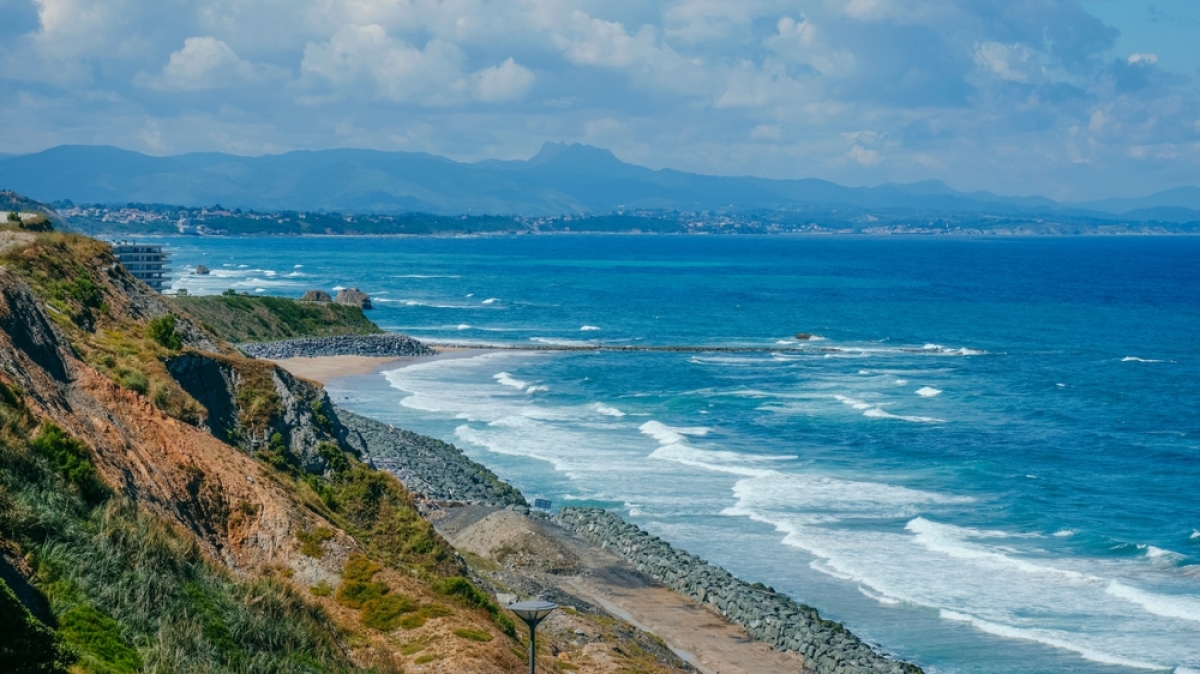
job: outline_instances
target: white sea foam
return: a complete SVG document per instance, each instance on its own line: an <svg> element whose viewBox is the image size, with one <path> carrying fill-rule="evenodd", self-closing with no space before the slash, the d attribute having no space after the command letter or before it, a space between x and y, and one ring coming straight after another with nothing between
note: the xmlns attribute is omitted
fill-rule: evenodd
<svg viewBox="0 0 1200 674"><path fill-rule="evenodd" d="M903 386L908 384L908 381L904 379L895 379L894 384L899 386Z"/></svg>
<svg viewBox="0 0 1200 674"><path fill-rule="evenodd" d="M950 610L942 609L939 614L943 619L968 623L980 631L1000 637L1032 641L1074 652L1087 660L1104 664L1151 670L1164 670L1170 668L1161 664L1146 662L1108 653L1083 646L1069 640L1068 636L1060 632L1042 629L1022 628L993 622Z"/></svg>
<svg viewBox="0 0 1200 674"><path fill-rule="evenodd" d="M1190 537L1190 539L1200 539L1200 530L1198 530L1194 529Z"/></svg>
<svg viewBox="0 0 1200 674"><path fill-rule="evenodd" d="M598 403L592 403L591 408L597 412L604 415L618 418L626 416L624 412L614 407L597 402Z"/></svg>
<svg viewBox="0 0 1200 674"><path fill-rule="evenodd" d="M1129 356L1122 358L1122 362L1129 362L1152 363L1161 363L1165 361L1154 359L1146 359L1134 356Z"/></svg>
<svg viewBox="0 0 1200 674"><path fill-rule="evenodd" d="M914 533L914 540L928 549L953 558L975 560L989 567L1010 567L1029 574L1045 574L1056 575L1074 581L1100 581L1100 578L1085 575L1075 571L1034 563L1005 554L993 548L971 543L970 539L981 538L1008 537L1004 532L990 532L934 522L922 517L917 517L908 523L904 529Z"/></svg>
<svg viewBox="0 0 1200 674"><path fill-rule="evenodd" d="M339 285L335 285L331 290L338 291L346 289L344 286Z"/></svg>
<svg viewBox="0 0 1200 674"><path fill-rule="evenodd" d="M265 292L266 289L261 287L259 287L254 289L254 292L259 293Z"/></svg>
<svg viewBox="0 0 1200 674"><path fill-rule="evenodd" d="M462 278L458 275L431 275L411 274L406 275L394 275L390 278L405 278L422 279L445 278Z"/></svg>
<svg viewBox="0 0 1200 674"><path fill-rule="evenodd" d="M482 301L481 304L484 305L489 305L494 304L497 300L497 298L489 298L487 299Z"/></svg>
<svg viewBox="0 0 1200 674"><path fill-rule="evenodd" d="M549 391L549 387L545 385L532 385L526 388L526 392L529 393L544 392Z"/></svg>
<svg viewBox="0 0 1200 674"><path fill-rule="evenodd" d="M928 386L924 386L916 391L916 395L923 397L935 397L941 394L942 390L938 389Z"/></svg>
<svg viewBox="0 0 1200 674"><path fill-rule="evenodd" d="M1060 538L1070 537L1075 535L1075 531L1068 529L1062 529L1053 533L1052 536Z"/></svg>
<svg viewBox="0 0 1200 674"><path fill-rule="evenodd" d="M458 330L467 330L472 329L472 326L468 324L460 324L456 326L457 331Z"/></svg>
<svg viewBox="0 0 1200 674"><path fill-rule="evenodd" d="M583 325L580 329L580 331L600 331L601 329L600 327L592 325Z"/></svg>
<svg viewBox="0 0 1200 674"><path fill-rule="evenodd" d="M513 378L509 372L500 372L492 376L499 384L524 391L530 384L525 381Z"/></svg>
<svg viewBox="0 0 1200 674"><path fill-rule="evenodd" d="M1113 579L1108 585L1106 589L1107 594L1135 603L1143 607L1146 611L1163 617L1174 618L1196 622L1200 622L1200 601L1193 598L1166 595L1142 590Z"/></svg>
<svg viewBox="0 0 1200 674"><path fill-rule="evenodd" d="M857 410L863 411L863 416L875 419L884 419L901 420L916 423L945 423L944 420L932 417L922 416L896 415L886 411L876 404L869 403L842 395L835 395L834 398L840 402Z"/></svg>
<svg viewBox="0 0 1200 674"><path fill-rule="evenodd" d="M882 604L892 606L899 605L901 602L897 599L873 593L859 584L858 589L860 593L869 598Z"/></svg>
<svg viewBox="0 0 1200 674"><path fill-rule="evenodd" d="M703 437L712 431L706 427L672 427L655 420L642 423L639 429L642 433L653 438L661 444L673 444L686 441L686 436Z"/></svg>
<svg viewBox="0 0 1200 674"><path fill-rule="evenodd" d="M530 341L548 345L567 346L595 346L594 342L558 338L538 337L531 337Z"/></svg>

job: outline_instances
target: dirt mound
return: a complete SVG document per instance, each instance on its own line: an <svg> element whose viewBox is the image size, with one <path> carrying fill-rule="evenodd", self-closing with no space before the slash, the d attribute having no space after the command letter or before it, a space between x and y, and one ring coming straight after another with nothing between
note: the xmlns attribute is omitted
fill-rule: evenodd
<svg viewBox="0 0 1200 674"><path fill-rule="evenodd" d="M514 511L502 510L493 513L466 528L454 537L453 543L457 547L511 568L524 568L558 574L576 572L580 567L580 561L577 555L554 536L547 533L543 527L552 526Z"/></svg>

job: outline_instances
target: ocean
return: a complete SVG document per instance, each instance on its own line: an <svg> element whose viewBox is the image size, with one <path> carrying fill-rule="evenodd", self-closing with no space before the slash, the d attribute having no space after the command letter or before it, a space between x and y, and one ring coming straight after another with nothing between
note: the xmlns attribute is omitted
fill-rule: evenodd
<svg viewBox="0 0 1200 674"><path fill-rule="evenodd" d="M585 344L762 347L754 352L485 351L332 382L327 388L337 405L453 443L527 494L559 505L600 505L751 582L760 581L818 608L882 650L937 672L1200 672L1200 237L932 238L565 235L465 238L166 238L177 269L174 285L195 294L234 290L298 297L307 289L361 288L375 301L369 316L381 326L428 340L512 345ZM185 273L197 263L213 269L207 278Z"/></svg>

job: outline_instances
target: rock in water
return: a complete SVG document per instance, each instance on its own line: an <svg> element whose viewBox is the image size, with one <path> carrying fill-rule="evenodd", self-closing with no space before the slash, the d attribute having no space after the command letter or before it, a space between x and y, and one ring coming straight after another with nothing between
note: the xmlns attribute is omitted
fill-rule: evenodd
<svg viewBox="0 0 1200 674"><path fill-rule="evenodd" d="M795 339L800 341L804 341L811 340L814 335L810 333L801 332L795 335Z"/></svg>
<svg viewBox="0 0 1200 674"><path fill-rule="evenodd" d="M372 309L372 305L369 296L355 288L341 289L333 301L338 304L356 306L362 309Z"/></svg>
<svg viewBox="0 0 1200 674"><path fill-rule="evenodd" d="M195 271L195 275L210 275L210 269L203 265L197 265Z"/></svg>
<svg viewBox="0 0 1200 674"><path fill-rule="evenodd" d="M307 302L331 302L332 300L331 296L326 292L319 290L310 290L305 292L301 300Z"/></svg>

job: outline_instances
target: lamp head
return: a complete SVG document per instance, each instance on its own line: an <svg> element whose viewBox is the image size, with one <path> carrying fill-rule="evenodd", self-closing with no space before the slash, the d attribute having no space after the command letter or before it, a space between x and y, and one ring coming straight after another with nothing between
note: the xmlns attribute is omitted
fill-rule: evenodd
<svg viewBox="0 0 1200 674"><path fill-rule="evenodd" d="M556 604L544 601L527 601L511 604L506 607L525 622L532 628L539 623L558 607Z"/></svg>

